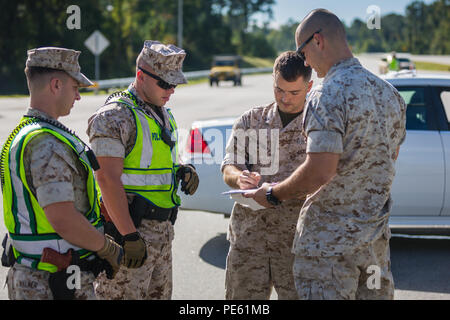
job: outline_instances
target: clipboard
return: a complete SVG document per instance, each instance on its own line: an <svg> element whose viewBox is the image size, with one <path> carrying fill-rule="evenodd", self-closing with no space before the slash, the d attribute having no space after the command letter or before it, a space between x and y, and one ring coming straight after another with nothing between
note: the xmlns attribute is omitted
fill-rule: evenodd
<svg viewBox="0 0 450 320"><path fill-rule="evenodd" d="M229 195L231 199L235 200L235 201L244 206L249 208L254 211L263 209L267 209L266 207L262 206L253 199L251 198L246 198L242 195L245 193L253 191L255 191L258 189L248 189L246 190L235 189L220 193L223 195Z"/></svg>

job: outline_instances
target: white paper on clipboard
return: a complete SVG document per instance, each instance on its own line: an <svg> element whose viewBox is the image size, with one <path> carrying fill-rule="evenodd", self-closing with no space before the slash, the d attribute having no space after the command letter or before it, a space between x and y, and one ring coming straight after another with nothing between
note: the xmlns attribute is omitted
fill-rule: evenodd
<svg viewBox="0 0 450 320"><path fill-rule="evenodd" d="M255 191L258 189L251 189L243 190L235 189L225 192L223 192L222 195L229 195L231 199L235 200L235 201L244 206L249 208L254 211L264 209L266 209L266 207L262 206L253 199L251 198L245 198L242 194L249 192Z"/></svg>

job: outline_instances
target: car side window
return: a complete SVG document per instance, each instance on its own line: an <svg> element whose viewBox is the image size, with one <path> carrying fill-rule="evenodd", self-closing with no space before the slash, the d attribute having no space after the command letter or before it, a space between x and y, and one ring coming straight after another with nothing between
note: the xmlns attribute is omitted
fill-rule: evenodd
<svg viewBox="0 0 450 320"><path fill-rule="evenodd" d="M432 106L427 102L426 97L426 93L425 88L421 87L414 88L397 88L400 94L405 101L407 105L406 116L406 130L430 130L429 126L428 124Z"/></svg>
<svg viewBox="0 0 450 320"><path fill-rule="evenodd" d="M448 123L450 124L450 89L444 89L440 94L441 101L444 107Z"/></svg>

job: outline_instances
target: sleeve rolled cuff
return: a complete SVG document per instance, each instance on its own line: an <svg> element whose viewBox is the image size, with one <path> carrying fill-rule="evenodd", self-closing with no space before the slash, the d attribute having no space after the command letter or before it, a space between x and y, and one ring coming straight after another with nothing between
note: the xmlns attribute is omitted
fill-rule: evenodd
<svg viewBox="0 0 450 320"><path fill-rule="evenodd" d="M53 182L49 183L39 186L36 190L36 194L39 205L43 208L49 205L54 203L63 202L74 201L74 193L72 184L68 182Z"/></svg>
<svg viewBox="0 0 450 320"><path fill-rule="evenodd" d="M121 141L116 139L110 138L96 138L91 141L91 147L97 157L112 157L125 158L125 148Z"/></svg>
<svg viewBox="0 0 450 320"><path fill-rule="evenodd" d="M221 170L222 174L224 169L227 165L231 165L243 171L248 169L245 164L237 164L234 162L228 160L228 161L224 159L224 160L221 165L220 171Z"/></svg>
<svg viewBox="0 0 450 320"><path fill-rule="evenodd" d="M324 152L333 153L337 153L339 154L343 152L343 148L342 137L338 132L328 131L312 131L308 133L306 153L320 153Z"/></svg>

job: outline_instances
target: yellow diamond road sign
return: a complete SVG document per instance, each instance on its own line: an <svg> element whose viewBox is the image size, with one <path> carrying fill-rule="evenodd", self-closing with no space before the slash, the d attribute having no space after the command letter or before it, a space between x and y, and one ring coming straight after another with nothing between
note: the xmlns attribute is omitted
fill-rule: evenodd
<svg viewBox="0 0 450 320"><path fill-rule="evenodd" d="M100 31L97 30L92 33L84 43L87 48L95 55L99 55L109 46L110 42L103 35Z"/></svg>

